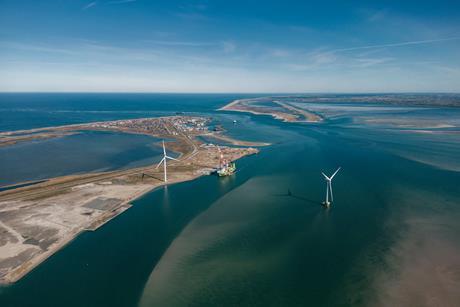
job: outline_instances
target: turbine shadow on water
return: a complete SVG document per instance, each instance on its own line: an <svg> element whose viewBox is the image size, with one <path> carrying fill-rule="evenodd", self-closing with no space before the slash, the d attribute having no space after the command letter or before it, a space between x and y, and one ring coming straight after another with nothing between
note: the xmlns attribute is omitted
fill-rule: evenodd
<svg viewBox="0 0 460 307"><path fill-rule="evenodd" d="M293 194L289 188L286 194L275 194L272 196L285 197L291 197L308 203L314 205L322 206L322 204L321 202L298 195Z"/></svg>

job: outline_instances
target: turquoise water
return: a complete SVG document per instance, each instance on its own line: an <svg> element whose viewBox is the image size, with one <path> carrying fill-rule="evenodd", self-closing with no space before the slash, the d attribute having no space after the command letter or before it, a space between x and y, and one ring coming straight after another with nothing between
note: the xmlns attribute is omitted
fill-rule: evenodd
<svg viewBox="0 0 460 307"><path fill-rule="evenodd" d="M0 289L0 306L323 306L411 305L422 301L427 297L457 303L459 298L450 287L460 285L459 270L460 200L458 158L460 154L459 133L453 128L420 133L400 127L387 119L388 110L335 112L324 124L284 124L267 116L255 116L238 113L214 113L214 109L233 99L232 95L173 96L150 95L133 104L155 111L155 101L163 101L158 107L163 114L180 111L210 114L218 119L232 136L274 143L257 154L237 161L239 172L230 178L206 177L156 190L135 201L133 207L95 232L84 233L16 284ZM417 122L420 113L453 123L459 114L457 109L392 110L391 120L401 117ZM320 205L325 193L325 185L320 172L330 173L338 166L343 167L333 182L335 202L328 211ZM70 96L75 110L59 117L60 122L73 122L78 105L76 96ZM120 101L110 116L117 117L126 114ZM387 120L377 125L363 121L363 116ZM124 96L126 109L131 109L130 96ZM107 97L107 103L97 107L108 111L111 101ZM29 113L40 122L40 115Z"/></svg>

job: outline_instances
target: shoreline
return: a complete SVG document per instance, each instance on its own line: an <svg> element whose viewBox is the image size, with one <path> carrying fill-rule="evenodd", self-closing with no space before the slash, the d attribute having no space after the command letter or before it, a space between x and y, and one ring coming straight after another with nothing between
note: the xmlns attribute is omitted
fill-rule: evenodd
<svg viewBox="0 0 460 307"><path fill-rule="evenodd" d="M270 143L262 142L258 142L246 141L236 140L221 133L211 133L213 134L205 135L201 135L204 137L208 137L206 138L222 141L229 144L237 146L254 146L261 147L273 145Z"/></svg>
<svg viewBox="0 0 460 307"><path fill-rule="evenodd" d="M49 249L42 253L25 262L18 267L3 276L0 277L0 286L7 286L15 283L32 271L42 263L75 239L82 233L86 231L95 231L109 222L133 206L131 203L143 196L160 188L166 185L170 185L194 180L199 178L208 174L205 169L201 169L201 171L191 175L173 179L166 184L163 182L157 181L157 183L146 186L140 190L130 195L116 207L99 217L77 231L68 233L56 244L49 247ZM253 152L240 157L237 159L254 154L258 152ZM59 177L48 179L53 180L59 179ZM76 176L75 180L79 180L78 176ZM153 164L150 168L154 166Z"/></svg>
<svg viewBox="0 0 460 307"><path fill-rule="evenodd" d="M140 192L133 195L127 200L120 204L120 206L105 216L95 221L87 227L76 232L68 236L59 243L35 258L30 260L22 265L20 269L14 271L0 279L0 287L12 285L24 277L60 250L64 248L84 232L91 231L96 231L129 209L134 205L130 204L145 195L158 189L166 185L164 183L147 188ZM185 182L197 179L205 175L205 174L195 176L169 184L173 184Z"/></svg>
<svg viewBox="0 0 460 307"><path fill-rule="evenodd" d="M233 161L259 152L257 148L218 146L205 144L198 140L198 136L211 133L203 125L207 119L198 117L160 117L147 119L92 123L83 126L89 128L147 134L154 136L175 139L166 143L167 149L180 153L180 160L168 163L168 183L163 182L163 170L155 168L156 164L140 167L115 171L64 176L52 178L30 185L22 185L18 182L19 187L0 191L0 231L5 235L0 242L0 285L7 285L15 283L34 269L85 231L95 231L131 207L131 202L162 186L194 180L210 173L218 167L220 152ZM249 146L262 146L258 143L239 141L225 136L230 142L241 142ZM81 129L82 125L60 126L57 130L64 131L77 127ZM51 128L38 128L49 132Z"/></svg>
<svg viewBox="0 0 460 307"><path fill-rule="evenodd" d="M223 111L231 111L249 113L256 115L268 115L273 117L274 119L284 121L282 122L299 123L303 122L308 123L316 123L324 121L323 117L310 111L295 107L289 104L274 100L271 102L278 105L287 112L272 110L270 110L269 107L264 107L255 105L251 105L251 102L243 99L232 101L232 102L218 109L218 110ZM299 119L299 117L303 117L306 119Z"/></svg>

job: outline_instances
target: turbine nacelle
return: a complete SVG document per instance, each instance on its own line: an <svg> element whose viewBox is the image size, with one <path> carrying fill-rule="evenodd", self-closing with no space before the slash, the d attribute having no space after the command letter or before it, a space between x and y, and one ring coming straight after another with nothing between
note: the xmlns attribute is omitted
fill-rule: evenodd
<svg viewBox="0 0 460 307"><path fill-rule="evenodd" d="M325 178L325 180L330 182L339 171L342 168L340 167L329 177L322 172L322 174Z"/></svg>

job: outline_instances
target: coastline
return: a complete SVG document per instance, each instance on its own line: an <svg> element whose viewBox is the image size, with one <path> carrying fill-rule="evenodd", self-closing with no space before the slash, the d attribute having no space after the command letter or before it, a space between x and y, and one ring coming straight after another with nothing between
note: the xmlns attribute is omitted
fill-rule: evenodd
<svg viewBox="0 0 460 307"><path fill-rule="evenodd" d="M225 135L221 133L214 133L207 135L202 135L210 139L213 139L221 141L237 146L253 146L262 147L271 145L271 143L261 142L244 141L240 140L236 140Z"/></svg>
<svg viewBox="0 0 460 307"><path fill-rule="evenodd" d="M21 266L0 278L0 286L10 285L18 281L32 271L42 263L52 256L54 254L69 244L81 234L87 231L95 231L120 215L132 206L131 202L132 202L146 194L151 192L165 185L164 182L160 184L151 186L130 196L127 200L121 203L119 207L115 208L114 210L94 221L87 227L70 234L62 239L60 242L52 246L45 252L22 264ZM204 173L181 180L169 183L170 184L174 184L194 180L205 175Z"/></svg>
<svg viewBox="0 0 460 307"><path fill-rule="evenodd" d="M51 256L69 243L84 231L95 231L131 207L132 201L166 184L163 180L163 169L155 169L156 164L143 167L100 173L89 173L52 178L32 185L21 185L17 188L0 191L0 231L4 234L4 238L0 243L0 285L7 285L18 281ZM248 155L256 154L259 150L255 148L247 147L242 148L234 147L207 145L199 141L196 136L211 133L201 125L206 120L198 117L162 117L138 120L93 123L84 125L85 128L94 128L98 131L99 125L108 126L115 123L121 123L126 126L111 127L107 130L121 131L131 133L145 133L144 128L155 129L150 131L149 135L173 138L174 141L166 143L166 147L180 153L180 161L173 161L168 164L168 185L192 180L209 174L218 167L220 152L224 153L229 160L233 161ZM263 146L258 143L240 141L225 137L229 141L236 144L244 143L249 146ZM80 129L82 125L62 126L54 129L61 131ZM181 129L177 124L180 120L198 124ZM150 126L142 126L143 121L148 121ZM38 128L49 132L53 128Z"/></svg>
<svg viewBox="0 0 460 307"><path fill-rule="evenodd" d="M232 102L218 109L220 111L231 111L249 113L256 115L269 115L276 119L284 122L297 123L303 122L308 123L316 123L320 122L324 120L321 116L310 111L295 107L289 104L274 100L272 102L280 106L280 107L286 111L280 111L267 107L263 107L255 105L251 105L250 101L239 99Z"/></svg>

